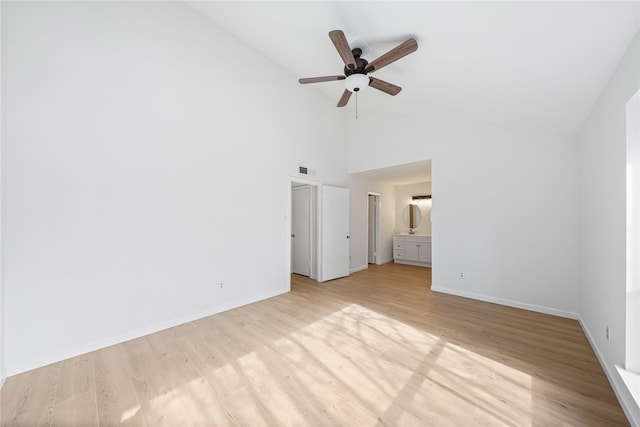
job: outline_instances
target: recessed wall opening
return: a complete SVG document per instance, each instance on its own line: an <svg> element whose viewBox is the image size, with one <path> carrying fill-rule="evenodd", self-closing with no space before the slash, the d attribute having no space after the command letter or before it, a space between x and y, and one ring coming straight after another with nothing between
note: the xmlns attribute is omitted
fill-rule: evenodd
<svg viewBox="0 0 640 427"><path fill-rule="evenodd" d="M355 176L366 179L367 190L366 209L361 215L366 225L366 240L363 269L375 264L396 263L409 264L430 269L432 265L432 236L431 213L432 202L431 185L431 159L417 162L356 173Z"/></svg>

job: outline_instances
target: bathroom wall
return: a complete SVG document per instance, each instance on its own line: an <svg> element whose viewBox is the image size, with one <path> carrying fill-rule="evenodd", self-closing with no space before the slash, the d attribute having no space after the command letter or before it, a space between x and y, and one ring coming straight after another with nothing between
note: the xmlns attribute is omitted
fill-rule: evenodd
<svg viewBox="0 0 640 427"><path fill-rule="evenodd" d="M415 184L395 186L395 233L404 233L408 232L408 227L404 224L403 217L403 212L408 203L414 203L420 207L421 215L421 221L414 232L418 234L422 234L431 235L431 226L430 213L432 205L432 200L425 200L413 201L411 196L418 195L431 194L431 182L424 182Z"/></svg>

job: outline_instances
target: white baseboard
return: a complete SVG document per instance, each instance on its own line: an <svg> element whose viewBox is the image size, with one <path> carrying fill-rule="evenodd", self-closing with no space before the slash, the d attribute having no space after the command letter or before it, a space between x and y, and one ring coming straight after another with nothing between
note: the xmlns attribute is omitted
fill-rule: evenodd
<svg viewBox="0 0 640 427"><path fill-rule="evenodd" d="M416 262L404 260L395 259L394 262L398 264L411 265L415 266L431 268L432 266L430 262L429 263L421 262Z"/></svg>
<svg viewBox="0 0 640 427"><path fill-rule="evenodd" d="M601 365L624 412L632 426L636 427L640 427L640 410L633 397L627 389L622 379L614 366L609 366L605 361L605 359L596 344L590 331L579 315L578 320L589 342Z"/></svg>
<svg viewBox="0 0 640 427"><path fill-rule="evenodd" d="M462 291L455 289L445 288L432 285L431 291L454 295L497 304L518 308L525 309L531 311L577 320L580 316L576 313L548 307L531 304L505 299L493 297L485 295Z"/></svg>
<svg viewBox="0 0 640 427"><path fill-rule="evenodd" d="M265 293L260 295L220 305L203 311L182 316L178 318L163 322L122 334L104 339L99 340L72 348L67 350L21 362L16 365L8 367L7 372L9 376L18 374L67 359L144 336L186 323L226 311L273 297L289 292L289 288L287 287L282 289Z"/></svg>
<svg viewBox="0 0 640 427"><path fill-rule="evenodd" d="M367 269L368 269L368 264L364 264L366 265L355 267L350 269L350 274Z"/></svg>
<svg viewBox="0 0 640 427"><path fill-rule="evenodd" d="M370 264L364 264L366 265L355 267L350 269L350 273L354 273L360 271L368 269L368 265ZM384 260L377 262L376 261L376 265L380 265L388 263L393 262L393 259L387 259L389 260Z"/></svg>

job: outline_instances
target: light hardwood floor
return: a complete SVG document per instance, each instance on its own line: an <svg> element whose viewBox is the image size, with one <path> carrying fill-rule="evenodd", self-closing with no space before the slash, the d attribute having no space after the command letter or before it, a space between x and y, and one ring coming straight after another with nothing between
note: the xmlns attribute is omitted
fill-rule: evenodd
<svg viewBox="0 0 640 427"><path fill-rule="evenodd" d="M290 293L8 378L0 394L1 426L90 426L97 425L166 426L303 426L307 425L416 426L584 426L629 425L596 358L576 321L430 292L431 269L392 264L371 267L349 277L322 284L294 274Z"/></svg>

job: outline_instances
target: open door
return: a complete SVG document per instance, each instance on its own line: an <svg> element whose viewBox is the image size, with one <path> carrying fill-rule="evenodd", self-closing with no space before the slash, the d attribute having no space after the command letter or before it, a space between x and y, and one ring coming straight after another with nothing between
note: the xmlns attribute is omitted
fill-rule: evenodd
<svg viewBox="0 0 640 427"><path fill-rule="evenodd" d="M292 187L292 215L291 238L291 253L292 257L291 266L291 272L297 274L307 276L311 276L311 212L310 208L311 194L310 186Z"/></svg>
<svg viewBox="0 0 640 427"><path fill-rule="evenodd" d="M350 271L350 261L349 208L350 202L349 189L329 186L323 186L321 190L322 192L322 201L321 216L322 230L321 234L322 252L321 272L319 281L326 281L341 277L348 276Z"/></svg>

